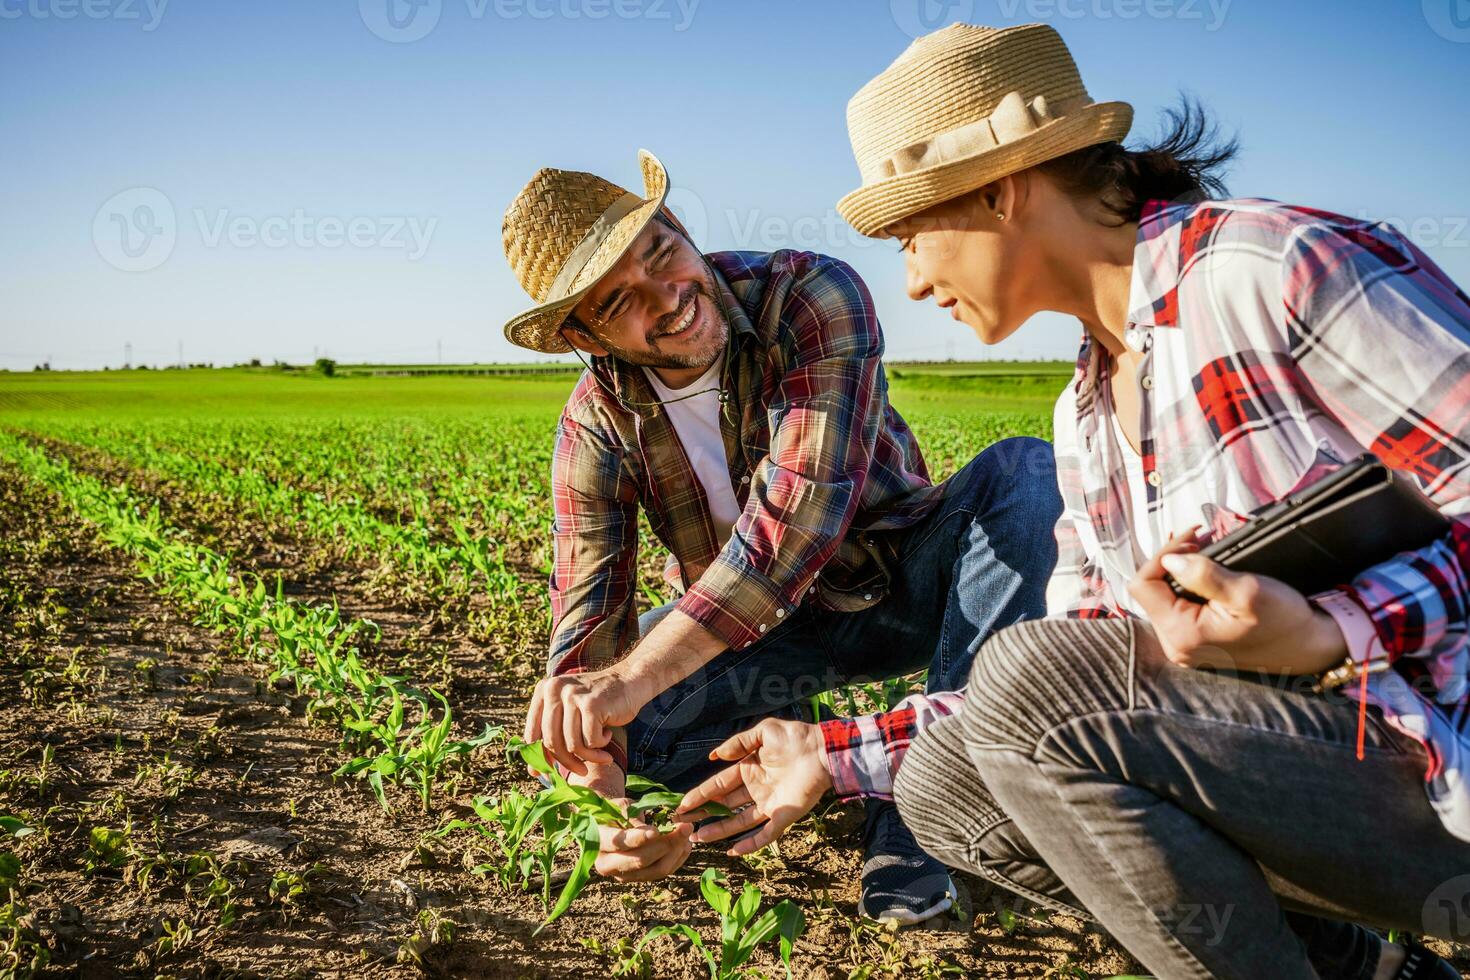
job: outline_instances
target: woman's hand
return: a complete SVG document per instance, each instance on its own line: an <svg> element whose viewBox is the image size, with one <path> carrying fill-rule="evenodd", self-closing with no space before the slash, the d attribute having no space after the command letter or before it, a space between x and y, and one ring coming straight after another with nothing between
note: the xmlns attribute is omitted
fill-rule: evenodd
<svg viewBox="0 0 1470 980"><path fill-rule="evenodd" d="M1316 674L1331 668L1347 656L1344 638L1332 617L1311 605L1301 593L1275 578L1231 571L1218 563L1198 555L1194 528L1184 535L1174 538L1141 568L1129 585L1129 592L1146 613L1167 659L1181 666L1293 674ZM1205 600L1202 604L1176 596L1165 579L1166 572L1189 591Z"/></svg>
<svg viewBox="0 0 1470 980"><path fill-rule="evenodd" d="M693 839L697 843L721 840L764 824L756 833L735 843L728 853L735 855L749 854L774 841L819 801L832 784L819 725L767 718L754 727L727 740L712 752L710 758L736 762L686 793L677 812L688 813L709 802L717 802L739 812L698 830Z"/></svg>

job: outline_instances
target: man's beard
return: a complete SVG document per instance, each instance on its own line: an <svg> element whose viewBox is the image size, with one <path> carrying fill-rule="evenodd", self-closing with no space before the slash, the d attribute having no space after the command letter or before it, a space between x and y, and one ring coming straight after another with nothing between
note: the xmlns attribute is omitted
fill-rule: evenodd
<svg viewBox="0 0 1470 980"><path fill-rule="evenodd" d="M728 342L729 326L714 296L712 280L707 273L702 281L689 287L681 297L677 308L660 321L659 328L660 334L678 317L690 302L702 297L706 316L712 321L713 335L706 346L699 350L681 353L660 350L657 336L648 340L648 351L630 351L613 345L603 338L598 339L612 355L628 364L641 367L682 369L707 368L717 360Z"/></svg>

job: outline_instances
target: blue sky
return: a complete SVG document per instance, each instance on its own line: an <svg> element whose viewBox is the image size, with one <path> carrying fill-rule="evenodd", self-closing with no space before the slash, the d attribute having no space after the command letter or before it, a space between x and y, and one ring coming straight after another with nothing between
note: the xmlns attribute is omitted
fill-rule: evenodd
<svg viewBox="0 0 1470 980"><path fill-rule="evenodd" d="M25 368L48 356L59 369L121 364L128 343L137 362L197 361L306 360L319 351L344 360L530 359L500 335L505 318L528 305L501 255L499 222L507 202L540 165L589 170L626 185L636 180L636 148L649 147L669 166L677 203L707 249L803 246L849 260L872 285L893 357L987 357L986 349L941 311L907 301L894 246L857 238L832 209L857 180L845 133L846 99L904 49L912 34L956 20L998 25L1047 20L1069 41L1093 98L1133 102L1136 138L1154 134L1159 110L1184 89L1201 98L1244 145L1230 190L1399 222L1460 284L1470 284L1470 196L1465 177L1470 148L1470 0L784 0L0 0L0 130L7 178L0 185L0 367ZM1076 323L1043 315L988 357L1072 356Z"/></svg>

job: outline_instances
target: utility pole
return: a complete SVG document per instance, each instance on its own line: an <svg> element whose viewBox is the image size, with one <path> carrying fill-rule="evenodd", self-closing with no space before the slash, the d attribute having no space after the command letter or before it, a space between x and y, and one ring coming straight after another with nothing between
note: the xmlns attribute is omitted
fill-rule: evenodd
<svg viewBox="0 0 1470 980"><path fill-rule="evenodd" d="M125 358L124 369L131 369L132 353L132 345L130 341L125 343Z"/></svg>

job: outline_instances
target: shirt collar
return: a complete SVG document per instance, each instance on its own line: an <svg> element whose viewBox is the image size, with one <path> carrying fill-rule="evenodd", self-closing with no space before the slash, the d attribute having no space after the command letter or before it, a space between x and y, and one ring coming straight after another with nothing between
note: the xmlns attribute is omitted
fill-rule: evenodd
<svg viewBox="0 0 1470 980"><path fill-rule="evenodd" d="M1178 204L1163 200L1150 200L1142 207L1132 266L1127 308L1129 327L1173 327L1178 325L1179 250L1174 237L1167 233L1194 206ZM1079 422L1091 414L1096 389L1105 371L1101 350L1084 329L1074 375L1076 414Z"/></svg>
<svg viewBox="0 0 1470 980"><path fill-rule="evenodd" d="M1144 204L1140 218L1131 275L1128 305L1128 319L1131 325L1147 327L1172 327L1178 325L1178 307L1177 298L1180 275L1179 248L1178 236L1169 233L1194 209L1194 205L1151 199Z"/></svg>

